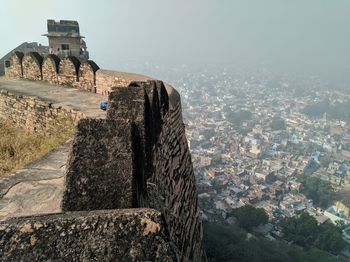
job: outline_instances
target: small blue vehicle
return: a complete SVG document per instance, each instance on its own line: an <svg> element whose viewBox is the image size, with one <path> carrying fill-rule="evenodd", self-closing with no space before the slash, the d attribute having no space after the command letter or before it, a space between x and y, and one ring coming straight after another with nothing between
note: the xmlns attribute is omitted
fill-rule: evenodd
<svg viewBox="0 0 350 262"><path fill-rule="evenodd" d="M104 101L103 100L100 104L100 109L106 111L107 110L108 102Z"/></svg>

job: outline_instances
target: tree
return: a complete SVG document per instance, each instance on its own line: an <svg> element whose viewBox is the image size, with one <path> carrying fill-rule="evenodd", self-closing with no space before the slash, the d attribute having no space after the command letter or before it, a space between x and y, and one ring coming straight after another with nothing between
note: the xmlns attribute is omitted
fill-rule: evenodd
<svg viewBox="0 0 350 262"><path fill-rule="evenodd" d="M222 159L222 155L220 153L216 153L215 156L214 154L211 160L211 164L214 165L218 165L222 164L223 160Z"/></svg>
<svg viewBox="0 0 350 262"><path fill-rule="evenodd" d="M306 197L312 199L314 204L323 208L327 208L334 201L335 197L335 193L333 189L329 183L320 179L321 178L314 177L304 174L297 174L297 178L298 182L302 183L301 193L305 194Z"/></svg>
<svg viewBox="0 0 350 262"><path fill-rule="evenodd" d="M204 240L204 245L207 256L209 262L226 262L230 261L241 262L293 262L302 262L306 261L311 262L335 262L336 259L325 252L316 248L311 248L306 250L300 247L293 245L289 245L283 242L277 241L270 241L258 238L247 240L246 233L244 230L236 225L225 225L216 223L204 222L203 224Z"/></svg>
<svg viewBox="0 0 350 262"><path fill-rule="evenodd" d="M331 162L331 158L328 156L324 156L320 157L320 163L321 167L325 168L329 168L328 167Z"/></svg>
<svg viewBox="0 0 350 262"><path fill-rule="evenodd" d="M314 243L317 237L318 231L317 220L312 217L306 213L302 213L299 217L294 217L282 219L280 222L281 227L286 239L304 247L308 247Z"/></svg>
<svg viewBox="0 0 350 262"><path fill-rule="evenodd" d="M243 228L249 231L250 230L254 227L258 226L262 224L266 224L268 221L268 216L263 208L256 208L250 205L246 205L239 208L234 209L231 214L237 219L239 225Z"/></svg>
<svg viewBox="0 0 350 262"><path fill-rule="evenodd" d="M211 182L213 189L215 189L217 191L221 191L223 188L224 187L220 180L215 177L216 178L213 178Z"/></svg>
<svg viewBox="0 0 350 262"><path fill-rule="evenodd" d="M286 125L284 119L283 119L279 117L276 116L272 118L272 121L270 125L271 129L275 131L280 130L284 130L286 129Z"/></svg>
<svg viewBox="0 0 350 262"><path fill-rule="evenodd" d="M332 253L334 254L338 254L340 252L345 248L346 244L342 237L342 229L332 224L322 224L320 227L320 233L316 242L315 245L319 248Z"/></svg>
<svg viewBox="0 0 350 262"><path fill-rule="evenodd" d="M313 246L331 253L336 254L343 250L346 245L345 241L342 238L342 230L338 227L331 224L326 224L318 225L316 219L307 213L303 213L298 217L286 218L280 221L280 225L284 234L286 239L304 247L309 248Z"/></svg>
<svg viewBox="0 0 350 262"><path fill-rule="evenodd" d="M239 257L240 252L237 252L237 248L241 242L243 242L245 238L245 232L233 225L229 226L206 222L203 223L204 231L204 241L206 251L209 261L232 261L233 258Z"/></svg>
<svg viewBox="0 0 350 262"><path fill-rule="evenodd" d="M241 125L243 121L249 120L252 118L252 114L250 111L246 110L241 110L237 112L231 111L231 110L227 112L226 115L227 120L232 123L239 126Z"/></svg>

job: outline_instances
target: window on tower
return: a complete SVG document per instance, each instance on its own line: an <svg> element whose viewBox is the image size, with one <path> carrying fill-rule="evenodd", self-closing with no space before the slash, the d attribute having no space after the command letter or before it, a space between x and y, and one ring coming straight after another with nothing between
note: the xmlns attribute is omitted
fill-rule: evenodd
<svg viewBox="0 0 350 262"><path fill-rule="evenodd" d="M62 44L61 47L62 51L67 50L69 50L69 45L67 44Z"/></svg>

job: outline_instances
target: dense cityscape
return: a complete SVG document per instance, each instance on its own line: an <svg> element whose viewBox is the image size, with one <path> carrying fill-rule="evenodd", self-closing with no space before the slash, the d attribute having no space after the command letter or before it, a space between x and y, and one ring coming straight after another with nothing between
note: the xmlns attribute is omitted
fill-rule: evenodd
<svg viewBox="0 0 350 262"><path fill-rule="evenodd" d="M240 71L233 73L228 69L213 66L193 72L184 65L173 70L167 77L181 93L184 121L196 174L199 203L203 220L224 223L236 223L232 216L232 211L246 205L264 209L268 217L268 223L254 229L269 240L285 239L279 223L283 219L296 217L303 213L307 213L316 220L318 225L331 224L341 227L343 239L350 244L350 229L347 225L350 221L350 131L349 122L350 92L340 85L327 83L316 77L299 77L284 75L277 76L265 69L255 73ZM147 71L152 71L148 66Z"/></svg>
<svg viewBox="0 0 350 262"><path fill-rule="evenodd" d="M304 0L284 1L277 0L177 1L83 1L38 1L4 0L0 12L3 36L0 48L0 261L150 261L237 262L350 262L350 33L350 1Z"/></svg>

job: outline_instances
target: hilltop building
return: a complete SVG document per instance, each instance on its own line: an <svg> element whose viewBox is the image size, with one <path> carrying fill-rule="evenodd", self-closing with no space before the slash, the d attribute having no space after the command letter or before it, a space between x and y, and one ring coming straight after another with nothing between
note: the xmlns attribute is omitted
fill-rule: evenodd
<svg viewBox="0 0 350 262"><path fill-rule="evenodd" d="M43 35L48 37L49 43L49 52L53 54L57 55L62 58L63 57L74 56L82 60L89 60L89 55L85 41L83 40L84 36L80 35L79 23L77 21L63 20L57 21L49 19L47 22L48 33Z"/></svg>

